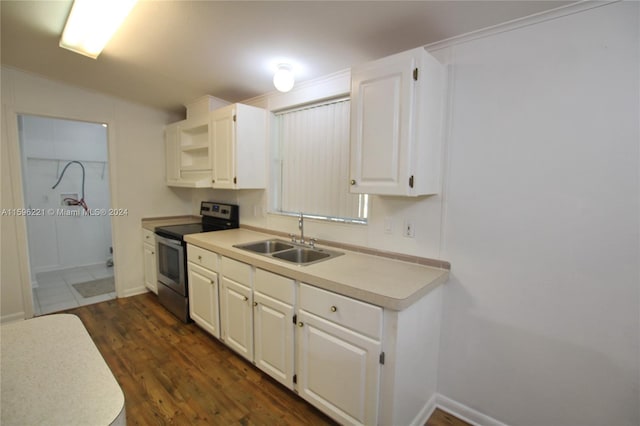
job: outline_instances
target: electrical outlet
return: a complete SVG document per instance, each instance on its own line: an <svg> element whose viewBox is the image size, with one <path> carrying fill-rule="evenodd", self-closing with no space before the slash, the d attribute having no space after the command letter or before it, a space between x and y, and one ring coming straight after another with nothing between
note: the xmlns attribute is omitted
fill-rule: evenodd
<svg viewBox="0 0 640 426"><path fill-rule="evenodd" d="M413 223L410 221L405 221L404 228L404 236L410 238L414 238L415 236L415 229Z"/></svg>
<svg viewBox="0 0 640 426"><path fill-rule="evenodd" d="M384 220L384 233L387 234L392 234L393 232L393 227L392 220L390 217L386 217Z"/></svg>

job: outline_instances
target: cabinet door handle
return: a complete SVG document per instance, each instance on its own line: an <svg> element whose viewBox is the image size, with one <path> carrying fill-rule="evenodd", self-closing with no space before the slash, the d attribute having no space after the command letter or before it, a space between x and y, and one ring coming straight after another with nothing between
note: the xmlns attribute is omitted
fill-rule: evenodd
<svg viewBox="0 0 640 426"><path fill-rule="evenodd" d="M248 301L248 297L247 296L243 296L243 300L246 301Z"/></svg>
<svg viewBox="0 0 640 426"><path fill-rule="evenodd" d="M304 323L302 322L298 322L298 327L303 327L304 325Z"/></svg>
<svg viewBox="0 0 640 426"><path fill-rule="evenodd" d="M337 311L337 307L335 306L331 306L330 310L332 311L330 312L335 312Z"/></svg>
<svg viewBox="0 0 640 426"><path fill-rule="evenodd" d="M259 306L258 305L258 302L255 302L254 300L253 305L255 307Z"/></svg>
<svg viewBox="0 0 640 426"><path fill-rule="evenodd" d="M201 261L202 260L202 256L200 255L198 255L198 260Z"/></svg>
<svg viewBox="0 0 640 426"><path fill-rule="evenodd" d="M213 285L216 283L212 280L210 280L210 284Z"/></svg>
<svg viewBox="0 0 640 426"><path fill-rule="evenodd" d="M353 185L351 186L356 185L356 181L355 179L351 179L350 184Z"/></svg>

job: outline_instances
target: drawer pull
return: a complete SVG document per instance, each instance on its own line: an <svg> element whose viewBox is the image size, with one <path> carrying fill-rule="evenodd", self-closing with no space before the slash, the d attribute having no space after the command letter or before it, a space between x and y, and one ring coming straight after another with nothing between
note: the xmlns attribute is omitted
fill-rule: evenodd
<svg viewBox="0 0 640 426"><path fill-rule="evenodd" d="M335 312L337 311L337 307L335 306L331 306L330 310L332 311L330 312Z"/></svg>
<svg viewBox="0 0 640 426"><path fill-rule="evenodd" d="M243 300L246 301L248 301L248 297L247 296L243 296Z"/></svg>
<svg viewBox="0 0 640 426"><path fill-rule="evenodd" d="M253 302L253 306L256 307L258 306L258 302Z"/></svg>
<svg viewBox="0 0 640 426"><path fill-rule="evenodd" d="M212 280L210 280L210 284L212 285L216 283Z"/></svg>
<svg viewBox="0 0 640 426"><path fill-rule="evenodd" d="M200 255L198 255L198 260L201 261L202 260L202 256Z"/></svg>
<svg viewBox="0 0 640 426"><path fill-rule="evenodd" d="M304 323L302 322L298 322L298 327L303 327L304 325Z"/></svg>

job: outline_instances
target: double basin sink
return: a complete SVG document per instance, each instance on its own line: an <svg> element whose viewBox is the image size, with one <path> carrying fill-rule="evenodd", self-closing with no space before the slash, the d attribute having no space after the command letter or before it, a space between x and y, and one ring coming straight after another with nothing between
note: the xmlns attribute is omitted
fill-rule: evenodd
<svg viewBox="0 0 640 426"><path fill-rule="evenodd" d="M279 239L270 239L262 241L235 245L233 247L248 251L265 256L300 265L307 265L327 260L341 255L345 253L318 248L311 247L291 242L287 242Z"/></svg>

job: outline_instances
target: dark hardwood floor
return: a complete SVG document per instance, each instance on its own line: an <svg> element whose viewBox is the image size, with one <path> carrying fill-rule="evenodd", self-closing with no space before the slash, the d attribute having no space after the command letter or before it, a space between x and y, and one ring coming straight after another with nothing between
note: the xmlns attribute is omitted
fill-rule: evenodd
<svg viewBox="0 0 640 426"><path fill-rule="evenodd" d="M156 296L149 294L113 300L65 311L79 316L124 391L128 425L233 425L336 425L333 421L293 393L276 382L195 325L182 323L158 304ZM463 426L467 424L437 409L427 423L428 426Z"/></svg>

